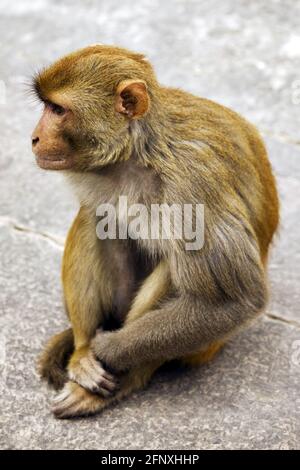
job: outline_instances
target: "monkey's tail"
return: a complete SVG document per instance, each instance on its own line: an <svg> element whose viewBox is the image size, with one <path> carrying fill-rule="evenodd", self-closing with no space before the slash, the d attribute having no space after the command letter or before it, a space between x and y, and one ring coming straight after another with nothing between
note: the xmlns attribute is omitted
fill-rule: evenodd
<svg viewBox="0 0 300 470"><path fill-rule="evenodd" d="M66 367L69 359L74 349L74 339L73 330L70 328L50 338L46 346L38 361L38 372L42 379L46 380L50 386L57 390L63 387L67 379L67 374Z"/></svg>

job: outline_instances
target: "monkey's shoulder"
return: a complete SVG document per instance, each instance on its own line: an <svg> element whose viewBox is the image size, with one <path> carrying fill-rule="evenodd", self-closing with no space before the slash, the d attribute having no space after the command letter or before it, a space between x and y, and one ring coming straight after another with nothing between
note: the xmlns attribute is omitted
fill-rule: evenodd
<svg viewBox="0 0 300 470"><path fill-rule="evenodd" d="M171 126L174 128L178 138L184 141L199 142L205 143L213 147L219 143L221 149L225 150L233 146L238 147L248 147L250 142L254 142L263 144L261 136L255 126L237 112L224 105L209 99L201 97L180 89L170 88L164 88L165 103L168 117Z"/></svg>

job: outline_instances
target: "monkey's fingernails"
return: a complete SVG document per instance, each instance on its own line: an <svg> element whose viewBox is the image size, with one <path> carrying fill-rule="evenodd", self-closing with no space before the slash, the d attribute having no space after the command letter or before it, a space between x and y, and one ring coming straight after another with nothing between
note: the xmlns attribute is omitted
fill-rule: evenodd
<svg viewBox="0 0 300 470"><path fill-rule="evenodd" d="M114 376L105 370L103 368L103 377L110 381L115 382L119 381L117 380L119 379L114 378L116 377Z"/></svg>
<svg viewBox="0 0 300 470"><path fill-rule="evenodd" d="M90 392L97 395L102 395L101 388L99 385L95 385L94 387L89 389Z"/></svg>
<svg viewBox="0 0 300 470"><path fill-rule="evenodd" d="M104 378L101 378L103 379L99 382L99 386L102 388L105 388L106 390L113 391L117 390L119 387L119 385L115 382L108 380Z"/></svg>

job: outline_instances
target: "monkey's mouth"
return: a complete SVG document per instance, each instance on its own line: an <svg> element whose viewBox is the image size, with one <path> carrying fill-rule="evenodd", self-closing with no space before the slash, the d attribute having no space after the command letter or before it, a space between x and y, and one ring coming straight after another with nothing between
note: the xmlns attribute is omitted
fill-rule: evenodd
<svg viewBox="0 0 300 470"><path fill-rule="evenodd" d="M70 157L66 158L55 156L36 156L36 161L39 167L46 170L61 170L70 169L72 166L72 161Z"/></svg>

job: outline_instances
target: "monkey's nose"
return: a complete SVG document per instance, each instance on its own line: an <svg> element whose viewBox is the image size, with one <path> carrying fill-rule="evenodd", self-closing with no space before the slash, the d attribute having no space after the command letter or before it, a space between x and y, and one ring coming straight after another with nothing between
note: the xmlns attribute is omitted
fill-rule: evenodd
<svg viewBox="0 0 300 470"><path fill-rule="evenodd" d="M36 138L32 138L32 146L35 146L39 141L39 137L34 137Z"/></svg>

